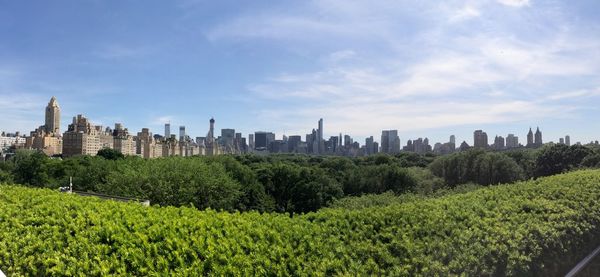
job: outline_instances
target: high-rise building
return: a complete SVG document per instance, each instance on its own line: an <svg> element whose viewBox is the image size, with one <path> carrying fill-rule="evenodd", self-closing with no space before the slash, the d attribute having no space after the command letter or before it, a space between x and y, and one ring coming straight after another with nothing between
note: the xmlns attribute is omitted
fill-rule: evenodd
<svg viewBox="0 0 600 277"><path fill-rule="evenodd" d="M301 136L297 135L293 135L288 137L288 152L292 153L296 153L298 152L298 148L301 142Z"/></svg>
<svg viewBox="0 0 600 277"><path fill-rule="evenodd" d="M52 97L45 109L45 124L30 133L30 136L26 137L24 147L28 149L34 149L39 150L50 156L57 155L62 153L63 140L60 131L60 108L55 97Z"/></svg>
<svg viewBox="0 0 600 277"><path fill-rule="evenodd" d="M365 138L365 149L366 155L371 155L377 153L377 149L375 148L375 144L373 136L372 136Z"/></svg>
<svg viewBox="0 0 600 277"><path fill-rule="evenodd" d="M184 142L186 139L186 135L185 126L180 126L179 129L179 140L180 142Z"/></svg>
<svg viewBox="0 0 600 277"><path fill-rule="evenodd" d="M125 155L136 155L136 143L134 140L133 136L129 135L128 129L123 127L121 123L116 123L115 128L112 133L113 139L113 143L112 148L117 151Z"/></svg>
<svg viewBox="0 0 600 277"><path fill-rule="evenodd" d="M486 133L481 130L476 130L474 133L474 147L477 148L486 148L489 146L488 143L488 138Z"/></svg>
<svg viewBox="0 0 600 277"><path fill-rule="evenodd" d="M449 140L449 144L450 143L455 145L456 144L455 135L451 135Z"/></svg>
<svg viewBox="0 0 600 277"><path fill-rule="evenodd" d="M348 135L344 135L344 147L349 148L353 142L353 141L352 137Z"/></svg>
<svg viewBox="0 0 600 277"><path fill-rule="evenodd" d="M248 143L250 150L254 150L255 148L255 139L254 134L249 134L248 137Z"/></svg>
<svg viewBox="0 0 600 277"><path fill-rule="evenodd" d="M236 149L234 141L235 139L235 130L233 129L221 129L221 142L220 140L221 145L225 148L225 152L228 153L236 153L237 149Z"/></svg>
<svg viewBox="0 0 600 277"><path fill-rule="evenodd" d="M494 140L494 143L493 148L496 150L501 150L505 148L505 139L501 136L496 136Z"/></svg>
<svg viewBox="0 0 600 277"><path fill-rule="evenodd" d="M268 134L267 132L259 131L260 132L255 132L254 137L254 149L258 151L266 151L269 145Z"/></svg>
<svg viewBox="0 0 600 277"><path fill-rule="evenodd" d="M68 126L68 130L63 135L63 157L69 157L77 155L88 155L95 156L99 150L106 147L110 147L109 137L112 143L112 135L106 133L106 131L102 130L101 126L95 126L90 123L88 119L81 115L77 115L77 117L73 117L72 123Z"/></svg>
<svg viewBox="0 0 600 277"><path fill-rule="evenodd" d="M403 149L404 151L413 152L421 154L424 154L432 151L433 150L431 146L430 147L428 138L422 139L424 138L419 138L415 140L409 140L408 139L407 144Z"/></svg>
<svg viewBox="0 0 600 277"><path fill-rule="evenodd" d="M141 132L138 132L135 139L136 145L136 154L146 159L160 157L162 157L162 145L155 140L152 135L148 128L143 128Z"/></svg>
<svg viewBox="0 0 600 277"><path fill-rule="evenodd" d="M205 149L206 155L211 156L217 155L221 153L219 145L216 143L214 135L214 128L215 120L216 119L212 118L209 121L209 130L207 134L205 144L206 142L206 147Z"/></svg>
<svg viewBox="0 0 600 277"><path fill-rule="evenodd" d="M571 136L567 135L565 137L565 143L568 147L569 146L571 145L570 141L570 137Z"/></svg>
<svg viewBox="0 0 600 277"><path fill-rule="evenodd" d="M317 153L319 154L323 154L324 150L323 131L323 120L321 117L318 122L317 139Z"/></svg>
<svg viewBox="0 0 600 277"><path fill-rule="evenodd" d="M542 133L539 129L539 127L537 127L537 129L534 136L535 136L534 144L536 148L542 146L543 143L542 138Z"/></svg>
<svg viewBox="0 0 600 277"><path fill-rule="evenodd" d="M171 137L170 128L170 123L166 123L164 127L165 127L164 138L166 139Z"/></svg>
<svg viewBox="0 0 600 277"><path fill-rule="evenodd" d="M382 131L381 142L381 152L384 153L388 153L392 154L401 152L400 151L400 141L397 130L384 130Z"/></svg>
<svg viewBox="0 0 600 277"><path fill-rule="evenodd" d="M46 108L45 113L45 129L46 133L51 134L60 134L60 108L57 101L54 95L50 100Z"/></svg>
<svg viewBox="0 0 600 277"><path fill-rule="evenodd" d="M519 146L518 137L513 134L508 134L508 135L506 138L506 148L518 148Z"/></svg>
<svg viewBox="0 0 600 277"><path fill-rule="evenodd" d="M559 138L559 144L565 144L564 138Z"/></svg>
<svg viewBox="0 0 600 277"><path fill-rule="evenodd" d="M534 145L534 135L532 130L531 128L531 126L527 135L527 145L525 146L529 147L533 147Z"/></svg>

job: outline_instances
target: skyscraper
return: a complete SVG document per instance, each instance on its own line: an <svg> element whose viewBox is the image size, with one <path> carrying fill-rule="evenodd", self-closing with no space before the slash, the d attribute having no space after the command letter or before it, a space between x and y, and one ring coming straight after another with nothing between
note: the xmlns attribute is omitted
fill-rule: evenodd
<svg viewBox="0 0 600 277"><path fill-rule="evenodd" d="M455 135L451 135L450 138L449 142L452 144L456 144Z"/></svg>
<svg viewBox="0 0 600 277"><path fill-rule="evenodd" d="M570 137L571 136L567 135L565 137L565 143L568 147L569 146L571 145L570 141Z"/></svg>
<svg viewBox="0 0 600 277"><path fill-rule="evenodd" d="M185 126L180 126L179 129L179 141L182 142L185 140L186 134L185 130Z"/></svg>
<svg viewBox="0 0 600 277"><path fill-rule="evenodd" d="M253 150L255 147L254 141L255 142L254 138L254 134L249 134L248 137L248 143L250 150Z"/></svg>
<svg viewBox="0 0 600 277"><path fill-rule="evenodd" d="M531 128L531 126L527 135L527 145L525 146L529 147L533 147L534 145L534 136Z"/></svg>
<svg viewBox="0 0 600 277"><path fill-rule="evenodd" d="M381 142L381 152L384 153L399 153L400 151L400 141L397 130L384 130L382 131Z"/></svg>
<svg viewBox="0 0 600 277"><path fill-rule="evenodd" d="M165 130L164 135L165 133L165 139L171 138L169 137L171 136L170 129L170 123L166 123L165 126Z"/></svg>
<svg viewBox="0 0 600 277"><path fill-rule="evenodd" d="M267 132L266 132L258 131L260 132L255 132L254 137L254 149L258 151L266 151L269 143L267 136Z"/></svg>
<svg viewBox="0 0 600 277"><path fill-rule="evenodd" d="M506 148L518 148L519 146L518 137L513 134L508 134L508 135L506 138Z"/></svg>
<svg viewBox="0 0 600 277"><path fill-rule="evenodd" d="M57 101L53 95L50 100L46 108L45 113L45 129L46 133L51 134L60 134L60 108Z"/></svg>
<svg viewBox="0 0 600 277"><path fill-rule="evenodd" d="M317 139L317 149L318 154L322 154L324 151L323 131L323 120L321 117L318 122Z"/></svg>
<svg viewBox="0 0 600 277"><path fill-rule="evenodd" d="M365 138L365 143L366 155L371 155L377 153L376 149L375 148L375 144L373 136L372 136Z"/></svg>
<svg viewBox="0 0 600 277"><path fill-rule="evenodd" d="M493 148L497 150L501 150L505 148L505 139L501 136L496 136L494 140L494 143Z"/></svg>
<svg viewBox="0 0 600 277"><path fill-rule="evenodd" d="M474 133L474 147L477 148L486 148L489 146L488 143L488 138L486 133L481 130L476 130Z"/></svg>
<svg viewBox="0 0 600 277"><path fill-rule="evenodd" d="M536 147L538 147L542 146L543 143L542 138L542 133L539 129L539 127L537 127L537 129L534 136L535 136L535 140L534 143Z"/></svg>

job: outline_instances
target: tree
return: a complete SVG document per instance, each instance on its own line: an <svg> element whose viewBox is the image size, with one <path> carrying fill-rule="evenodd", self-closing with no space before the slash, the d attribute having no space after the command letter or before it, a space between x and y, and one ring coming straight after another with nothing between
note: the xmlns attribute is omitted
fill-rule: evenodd
<svg viewBox="0 0 600 277"><path fill-rule="evenodd" d="M52 186L50 177L48 176L47 167L49 159L44 153L36 151L22 150L18 151L13 159L15 166L13 171L15 182L39 187L48 187Z"/></svg>
<svg viewBox="0 0 600 277"><path fill-rule="evenodd" d="M97 154L97 156L103 157L104 158L108 160L115 160L124 158L124 155L120 152L116 150L108 148L104 148L100 150L99 150Z"/></svg>

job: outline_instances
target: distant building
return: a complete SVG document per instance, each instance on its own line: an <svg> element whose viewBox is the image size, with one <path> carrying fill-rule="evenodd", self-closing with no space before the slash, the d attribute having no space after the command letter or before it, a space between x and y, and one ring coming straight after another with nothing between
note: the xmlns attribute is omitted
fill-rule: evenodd
<svg viewBox="0 0 600 277"><path fill-rule="evenodd" d="M519 146L518 137L513 134L508 134L508 135L506 138L506 148L510 149L514 148L518 148Z"/></svg>
<svg viewBox="0 0 600 277"><path fill-rule="evenodd" d="M571 145L570 141L570 137L571 136L567 135L565 137L565 143L568 147L569 146Z"/></svg>
<svg viewBox="0 0 600 277"><path fill-rule="evenodd" d="M186 137L186 133L185 126L180 126L179 129L179 141L181 142L185 141Z"/></svg>
<svg viewBox="0 0 600 277"><path fill-rule="evenodd" d="M381 140L381 152L384 153L392 154L401 152L400 151L400 141L397 130L384 130L382 131Z"/></svg>
<svg viewBox="0 0 600 277"><path fill-rule="evenodd" d="M102 128L101 126L95 126L90 123L88 119L81 115L77 115L77 117L73 117L72 123L68 126L68 130L63 135L63 157L70 157L78 155L86 155L95 156L99 150L105 147L106 137L110 137L112 140L112 135L107 134Z"/></svg>
<svg viewBox="0 0 600 277"><path fill-rule="evenodd" d="M136 155L137 155L146 159L161 157L163 156L162 149L162 144L155 140L148 128L143 128L141 132L138 132L135 139L136 147Z"/></svg>
<svg viewBox="0 0 600 277"><path fill-rule="evenodd" d="M532 130L531 128L531 126L527 135L527 145L525 146L529 147L533 147L534 145L534 135Z"/></svg>
<svg viewBox="0 0 600 277"><path fill-rule="evenodd" d="M506 149L505 148L505 139L501 136L496 136L494 140L493 149L498 150Z"/></svg>
<svg viewBox="0 0 600 277"><path fill-rule="evenodd" d="M459 149L461 151L465 151L469 149L470 149L470 147L466 141L463 141L460 146Z"/></svg>
<svg viewBox="0 0 600 277"><path fill-rule="evenodd" d="M302 141L301 140L301 136L297 135L293 135L288 137L288 152L293 153L300 153L299 151L299 147Z"/></svg>
<svg viewBox="0 0 600 277"><path fill-rule="evenodd" d="M370 155L378 153L378 149L375 147L377 146L375 141L374 140L373 136L371 136L365 139L365 155Z"/></svg>
<svg viewBox="0 0 600 277"><path fill-rule="evenodd" d="M134 140L133 136L129 135L127 128L123 128L122 124L116 123L112 134L113 138L113 149L125 155L136 155L136 144Z"/></svg>
<svg viewBox="0 0 600 277"><path fill-rule="evenodd" d="M535 138L534 143L535 147L541 147L543 144L542 137L542 133L539 129L539 127L538 126L534 136Z"/></svg>
<svg viewBox="0 0 600 277"><path fill-rule="evenodd" d="M60 108L57 101L54 95L49 102L46 108L45 117L45 125L44 125L46 133L51 134L60 134Z"/></svg>
<svg viewBox="0 0 600 277"><path fill-rule="evenodd" d="M255 148L255 139L254 134L249 134L248 137L248 142L249 148L250 150L254 150Z"/></svg>
<svg viewBox="0 0 600 277"><path fill-rule="evenodd" d="M489 147L488 142L488 137L486 133L481 130L476 130L474 133L474 147L477 148L487 148Z"/></svg>
<svg viewBox="0 0 600 277"><path fill-rule="evenodd" d="M170 123L167 123L164 125L165 129L164 136L165 138L169 138L171 137L170 128Z"/></svg>
<svg viewBox="0 0 600 277"><path fill-rule="evenodd" d="M432 148L429 144L429 142L428 138L422 139L424 138L420 138L413 140L409 140L407 141L407 145L402 149L405 151L410 152L414 152L419 154L423 154L434 151L433 150Z"/></svg>
<svg viewBox="0 0 600 277"><path fill-rule="evenodd" d="M45 125L38 127L37 130L31 132L29 137L26 138L24 147L28 149L34 149L42 151L49 156L62 154L63 148L63 139L60 133L60 108L55 97L52 97L45 109Z"/></svg>
<svg viewBox="0 0 600 277"><path fill-rule="evenodd" d="M324 152L323 130L323 120L321 117L318 122L317 139L317 154L323 154Z"/></svg>
<svg viewBox="0 0 600 277"><path fill-rule="evenodd" d="M257 151L264 151L268 150L268 147L270 142L269 138L268 133L263 131L258 131L260 132L255 132L254 137L254 149Z"/></svg>
<svg viewBox="0 0 600 277"><path fill-rule="evenodd" d="M7 135L3 132L0 136L0 151L5 150L9 148L14 146L16 147L25 145L26 139L27 138L15 135L11 136Z"/></svg>

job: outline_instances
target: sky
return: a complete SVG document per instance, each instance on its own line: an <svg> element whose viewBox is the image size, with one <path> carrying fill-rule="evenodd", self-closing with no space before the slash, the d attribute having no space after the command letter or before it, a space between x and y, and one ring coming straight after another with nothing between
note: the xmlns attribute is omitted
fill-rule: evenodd
<svg viewBox="0 0 600 277"><path fill-rule="evenodd" d="M434 142L446 142L451 134L472 144L474 129L484 129L493 144L494 136L515 133L523 144L529 127L540 127L547 142L569 134L574 141L600 140L600 1L512 0L445 1L392 0L362 1L338 0L300 1L116 0L112 1L90 0L18 1L0 0L0 131L28 133L44 123L44 108L52 96L56 96L62 111L61 128L65 131L73 116L81 113L96 124L107 126L122 123L134 134L147 126L155 133L163 133L163 124L170 121L172 130L183 124L191 137L207 135L209 118L215 117L217 129L233 128L245 135L255 131L272 131L278 135L305 135L315 128L320 117L324 119L324 136L349 134L362 144L365 137L373 135L379 141L382 129L398 129L402 145L409 139L427 137Z"/></svg>

